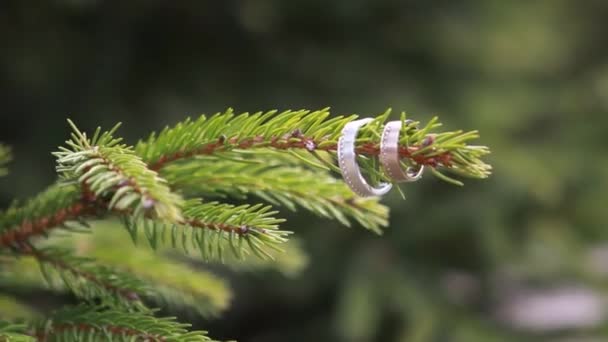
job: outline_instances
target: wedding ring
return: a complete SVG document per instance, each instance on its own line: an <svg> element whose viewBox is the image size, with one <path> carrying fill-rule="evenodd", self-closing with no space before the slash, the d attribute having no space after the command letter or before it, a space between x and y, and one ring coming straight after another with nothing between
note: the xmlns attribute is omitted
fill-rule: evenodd
<svg viewBox="0 0 608 342"><path fill-rule="evenodd" d="M387 122L382 134L380 146L380 161L387 175L396 182L413 182L420 179L424 170L424 165L420 165L418 169L409 166L404 172L401 166L399 151L399 143L400 133L402 125L402 120Z"/></svg>
<svg viewBox="0 0 608 342"><path fill-rule="evenodd" d="M386 194L392 188L392 184L388 183L382 183L376 188L369 185L364 178L356 161L355 144L356 139L359 128L372 121L372 118L365 118L347 123L342 131L342 135L338 142L338 155L339 165L344 179L347 185L357 194L362 197L379 196Z"/></svg>

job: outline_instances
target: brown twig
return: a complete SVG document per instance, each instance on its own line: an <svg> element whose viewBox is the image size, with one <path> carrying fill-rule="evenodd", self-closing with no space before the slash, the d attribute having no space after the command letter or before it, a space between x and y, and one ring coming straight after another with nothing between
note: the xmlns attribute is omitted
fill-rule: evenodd
<svg viewBox="0 0 608 342"><path fill-rule="evenodd" d="M109 291L115 293L129 301L136 301L140 299L138 294L133 291L121 288L103 281L99 279L93 274L84 270L75 268L60 260L55 259L51 256L40 251L28 245L24 245L20 249L23 255L28 255L35 258L41 262L45 262L53 265L58 268L66 270L74 275L81 277L104 288Z"/></svg>
<svg viewBox="0 0 608 342"><path fill-rule="evenodd" d="M53 214L30 220L25 220L16 227L7 230L0 234L0 245L4 247L16 247L20 246L34 236L47 234L48 230L63 224L68 221L93 214L97 211L95 207L91 205L88 201L81 199L65 208L60 209Z"/></svg>
<svg viewBox="0 0 608 342"><path fill-rule="evenodd" d="M241 139L234 137L229 139L221 138L216 142L212 142L195 149L185 152L177 152L169 155L165 155L150 163L149 168L153 170L158 170L164 167L168 163L178 160L188 158L199 155L210 155L221 150L258 148L269 147L281 150L292 149L305 149L309 151L317 150L331 152L337 151L337 143L326 144L321 140L316 141L303 135L298 135L300 136L287 138L283 137L272 137L268 140L261 136ZM403 158L408 158L420 165L437 166L441 165L450 167L451 163L451 154L448 152L431 157L427 157L422 154L418 155L412 154L421 148L417 146L402 147L399 150L399 155ZM378 144L370 143L365 143L356 148L356 153L368 156L378 156L380 153L380 148Z"/></svg>
<svg viewBox="0 0 608 342"><path fill-rule="evenodd" d="M208 229L215 230L219 230L231 233L234 232L239 235L247 235L250 231L254 230L258 232L265 233L266 231L265 229L261 229L244 225L239 226L222 223L205 222L198 220L191 219L184 222L184 223L190 226L195 227Z"/></svg>

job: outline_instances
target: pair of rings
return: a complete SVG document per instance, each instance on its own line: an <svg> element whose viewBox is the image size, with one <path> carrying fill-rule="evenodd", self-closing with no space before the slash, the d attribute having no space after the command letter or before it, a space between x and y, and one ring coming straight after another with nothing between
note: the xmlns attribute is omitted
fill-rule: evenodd
<svg viewBox="0 0 608 342"><path fill-rule="evenodd" d="M362 126L374 120L371 118L365 118L347 123L342 131L342 135L339 140L337 152L340 169L346 184L357 194L362 197L379 196L386 194L392 187L392 183L380 183L376 188L367 183L360 170L356 160L355 143L358 131ZM399 138L402 125L402 120L388 122L385 126L381 138L379 159L387 175L396 182L412 182L420 179L424 170L424 165L416 169L409 167L404 171L401 166L399 154Z"/></svg>

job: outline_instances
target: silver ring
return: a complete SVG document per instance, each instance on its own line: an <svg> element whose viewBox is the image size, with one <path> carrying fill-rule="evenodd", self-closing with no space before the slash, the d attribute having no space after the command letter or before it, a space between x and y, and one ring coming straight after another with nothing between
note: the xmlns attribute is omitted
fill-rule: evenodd
<svg viewBox="0 0 608 342"><path fill-rule="evenodd" d="M424 165L420 166L417 170L409 166L405 172L404 172L401 166L399 152L399 140L402 123L399 119L398 121L392 121L387 123L383 131L380 146L380 161L388 176L396 182L413 182L420 179L424 170Z"/></svg>
<svg viewBox="0 0 608 342"><path fill-rule="evenodd" d="M359 128L374 120L371 118L365 118L347 123L342 131L342 135L339 139L338 144L338 159L340 168L344 179L348 186L357 194L362 197L379 196L386 194L392 188L392 184L388 183L382 183L376 188L369 185L364 178L356 161L355 144L356 139Z"/></svg>

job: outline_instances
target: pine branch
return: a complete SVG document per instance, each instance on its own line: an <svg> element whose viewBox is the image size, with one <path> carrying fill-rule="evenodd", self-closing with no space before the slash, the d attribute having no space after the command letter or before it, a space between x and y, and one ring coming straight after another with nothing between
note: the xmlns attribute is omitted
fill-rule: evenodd
<svg viewBox="0 0 608 342"><path fill-rule="evenodd" d="M337 180L328 174L319 170L313 171L300 167L286 167L274 165L270 162L258 164L246 163L212 157L200 157L191 161L168 166L162 173L174 187L190 195L215 196L229 196L243 199L248 195L255 195L275 205L283 205L295 211L298 206L306 209L322 217L336 219L348 227L353 219L365 227L379 233L381 227L387 225L388 208L378 203L377 198L361 198L354 195L343 182Z"/></svg>
<svg viewBox="0 0 608 342"><path fill-rule="evenodd" d="M79 187L71 185L53 185L21 206L16 202L4 212L0 213L0 247L6 247L19 248L25 245L33 236L48 235L49 230L58 226L68 230L73 230L86 226L84 218L94 215L96 211L90 200L84 196ZM69 222L76 222L78 225L68 225Z"/></svg>
<svg viewBox="0 0 608 342"><path fill-rule="evenodd" d="M236 115L230 109L223 113L218 113L208 118L204 115L195 120L188 119L172 128L165 128L159 135L152 134L148 139L137 144L136 151L153 170L159 170L169 163L190 158L199 155L210 155L228 151L253 149L269 147L280 150L303 150L311 152L323 151L335 153L339 136L344 125L358 117L353 115L347 117L339 116L329 119L329 109L314 111L305 110L280 112L275 111ZM491 168L479 158L489 153L486 147L466 145L468 141L478 138L477 131L465 132L461 131L434 133L441 125L435 118L422 128L418 129L416 122L406 124L402 129L399 152L401 157L415 164L447 169L461 175L477 178L486 178ZM388 110L363 129L356 142L356 151L359 155L369 157L379 156L379 141L384 123L390 114ZM405 122L405 113L400 117Z"/></svg>
<svg viewBox="0 0 608 342"><path fill-rule="evenodd" d="M48 284L52 287L56 286L58 278L75 296L91 303L98 301L108 306L132 310L146 311L148 310L141 301L142 297L148 295L152 291L147 284L128 273L122 273L108 267L96 264L93 259L76 256L69 250L49 247L42 249L30 249L24 253L31 256L37 260L40 266L40 270Z"/></svg>
<svg viewBox="0 0 608 342"><path fill-rule="evenodd" d="M10 148L2 144L0 144L0 177L6 175L8 172L6 166L11 160L12 159L11 152Z"/></svg>
<svg viewBox="0 0 608 342"><path fill-rule="evenodd" d="M99 128L92 139L87 138L86 134L79 131L70 120L73 130L72 139L66 142L69 148L61 147L59 152L53 153L57 158L57 171L63 174L65 180L86 185L95 196L109 199L108 210L116 209L120 210L133 209L135 217L154 212L156 218L169 222L175 222L181 219L180 207L182 200L180 196L171 192L164 179L160 178L156 172L149 170L144 162L134 154L133 149L124 145L119 145L119 139L114 139L109 132L103 133L98 140Z"/></svg>
<svg viewBox="0 0 608 342"><path fill-rule="evenodd" d="M141 313L131 313L100 307L80 305L75 307L65 308L54 313L50 319L39 323L35 328L35 336L41 341L75 341L92 340L109 341L113 340L122 341L185 342L212 341L204 331L188 331L189 324L178 323L172 318L158 318Z"/></svg>
<svg viewBox="0 0 608 342"><path fill-rule="evenodd" d="M99 127L90 139L70 122L74 129L71 140L67 142L68 147L56 153L60 160L59 170L65 172L68 180L81 179L85 185L81 194L73 187L63 193L55 185L20 209L15 205L0 216L0 246L15 247L36 235L45 235L49 229L75 219L81 220L96 210L92 204L99 199L94 195L109 196L109 205L113 208L135 208L136 214L153 211L159 218L173 220L180 218L179 208L180 198L171 192L161 179L135 156L131 148L119 144L121 140L112 136L118 126L101 134ZM226 157L228 151L240 154L253 147L256 152L265 147L309 151L313 157L321 159L317 164L333 165L322 157L320 151L335 152L335 141L345 123L351 121L355 116L328 119L328 110L314 112L302 111L279 113L275 112L235 115L231 111L208 118L203 116L194 122L189 120L137 144L136 152L157 169L172 161L188 159L187 157L212 153ZM476 132L449 132L432 135L428 133L440 126L434 119L422 129L414 129L416 123L405 125L401 141L401 153L413 163L447 167L450 171L471 177L486 177L490 168L478 158L488 153L487 147L465 145L466 142L477 137ZM310 205L319 214L346 222L345 216L353 216L364 225L376 229L382 222L371 223L362 211L370 202L351 205L354 201L339 197L325 200L329 205ZM388 116L387 112L362 129L358 142L358 152L363 156L373 156L378 154L377 142L381 125ZM270 194L272 187L245 190L256 190L258 195L293 208L292 200ZM386 215L370 204L372 217ZM432 168L432 173L443 179L458 183ZM376 179L384 177L369 167L365 168ZM298 153L300 159L311 161L312 157ZM364 167L371 164L365 159L360 162ZM126 166L127 170L118 169L114 164ZM333 209L343 209L347 213L342 213ZM86 190L90 186L94 192Z"/></svg>
<svg viewBox="0 0 608 342"><path fill-rule="evenodd" d="M181 123L131 148L112 136L119 125L106 132L99 129L89 138L70 121L73 131L71 138L55 155L63 183L51 187L21 206L15 203L0 216L0 257L17 255L16 262L31 257L40 264L43 275L52 286L58 283L91 305L64 309L27 332L41 340L83 340L211 341L204 332L187 332L186 326L169 319L154 318L151 311L143 304L148 298L164 305L194 305L204 315L215 314L227 305L230 295L225 283L203 271L193 271L186 265L165 259L161 254L132 254L127 259L128 251L141 252L124 245L119 256L107 253L100 264L61 248L33 247L31 240L34 236L47 235L55 226L78 232L88 218L112 213L122 217L134 241L143 235L154 249L162 245L198 250L204 259L223 259L225 255L241 260L244 255L254 254L263 259L272 259L291 232L278 229L283 220L273 217L277 213L262 204L237 206L199 200L184 201L175 191L182 191L187 195L246 197L252 194L274 204L283 205L293 210L302 207L320 216L335 219L348 226L353 220L378 233L387 223L388 210L375 199L355 197L343 182L333 177L329 171L336 171L336 147L342 128L357 116L330 118L328 109L317 111L290 111L235 115L230 111ZM455 183L460 182L441 173L440 168L462 176L486 178L491 168L480 159L490 151L485 147L467 145L469 141L478 137L477 132L435 132L440 125L435 118L423 127L405 120L402 128L399 153L405 165L426 165L439 178ZM356 145L360 167L374 183L388 178L378 166L379 142L383 126L389 115L389 110L361 129ZM0 335L26 339L25 330L0 323ZM9 153L0 145L0 176ZM107 246L116 247L127 239L114 239Z"/></svg>
<svg viewBox="0 0 608 342"><path fill-rule="evenodd" d="M219 152L240 152L244 149L270 147L278 150L289 149L303 149L312 153L319 151L335 151L335 141L345 123L351 121L355 116L328 119L328 110L314 112L302 111L280 113L272 112L236 116L230 112L179 124L173 129L166 129L157 137L153 135L145 142L140 142L135 150L156 169L169 162L193 156ZM171 192L161 179L135 156L131 148L119 144L121 139L112 138L117 126L111 130L100 134L99 128L90 139L74 127L73 138L66 143L71 148L63 148L56 154L60 160L59 170L65 172L67 178L75 181L77 177L96 194L109 197L109 207L127 208L134 207L135 215L152 210L157 217L172 220L180 218L179 208L180 198ZM486 177L490 168L478 158L489 152L483 147L466 145L466 141L478 137L475 132L468 133L452 132L429 135L440 125L434 119L422 129L413 129L414 124L405 125L402 140L402 152L411 158L411 162L428 165L443 166L454 172L475 177ZM385 213L371 202L351 203L357 202L341 196L326 198L321 203L307 205L318 214L337 219L346 224L348 216L353 216L364 225L376 230L383 224ZM5 223L0 226L0 243L4 246L17 244L31 236L43 233L58 222L66 219L66 212L59 210L29 227L30 221L11 223L24 225L8 227ZM388 117L388 111L361 131L358 150L363 157L377 155L378 149L377 142L381 125ZM293 202L301 196L296 193L272 195L273 187L265 187L261 189L249 189L243 192L257 191L257 195L293 208ZM78 212L84 209L82 203L74 203L74 207L69 207L68 216L79 217ZM433 168L433 173L443 179L454 181ZM319 164L333 164L313 153L313 158L320 158ZM370 209L375 222L370 222L366 211L361 209ZM128 170L117 169L115 165L124 165ZM363 167L370 164L367 160L361 160ZM373 168L367 166L367 171L374 174ZM383 175L372 175L377 179ZM94 196L89 201L98 199Z"/></svg>
<svg viewBox="0 0 608 342"><path fill-rule="evenodd" d="M125 237L125 231L115 224L99 223L90 234L80 234L50 241L56 244L78 248L80 254L90 256L102 263L124 273L128 273L148 283L152 290L146 298L146 302L151 301L160 306L175 309L191 308L204 317L215 316L227 308L232 296L230 289L226 281L201 267L193 268L186 264L168 258L164 250L155 252L147 248L133 248L131 241ZM118 249L122 253L115 253Z"/></svg>
<svg viewBox="0 0 608 342"><path fill-rule="evenodd" d="M53 290L74 292L74 286L66 286L66 279L73 283L77 277L76 289L84 291L87 295L86 300L97 300L105 295L105 304L126 308L137 309L139 305L138 297L145 303L182 311L188 308L205 317L214 317L227 308L232 295L227 283L222 279L211 273L200 268L192 268L183 263L168 259L165 253L159 253L148 249L134 248L130 239L126 238L125 233L117 224L97 223L90 234L74 234L52 237L48 240L44 241L44 245L54 246L51 251L75 250L78 254L89 258L82 258L72 255L68 256L84 262L85 268L78 262L75 266L76 276L70 272L70 267L45 263L45 272L38 271L40 261L20 250L20 257L14 259L14 255L0 256L0 285L8 287L28 290L39 289L46 283ZM95 265L108 270L109 278L96 277ZM113 285L121 281L125 283L139 283L138 288L126 288ZM94 287L97 292L88 292L88 286ZM82 278L77 275L82 275L89 278Z"/></svg>
<svg viewBox="0 0 608 342"><path fill-rule="evenodd" d="M271 256L265 248L277 248L276 245L286 241L285 237L288 232L278 230L277 224L284 221L269 216L277 212L267 212L271 207L253 206L241 206L237 207L215 203L202 203L196 200L189 201L182 206L176 207L176 211L180 213L180 218L169 223L155 219L156 217L145 216L146 212L138 211L141 205L134 209L121 204L123 200L115 201L120 189L114 194L108 207L121 214L133 238L137 238L137 232L140 228L145 231L150 243L154 248L158 243L161 236L160 230L165 231L171 230L171 240L174 247L181 241L181 246L187 250L190 245L200 251L203 257L207 259L223 257L225 245L222 241L227 242L232 252L241 257L245 254L252 253L262 258ZM112 190L102 182L95 181L89 184L96 197ZM86 182L88 178L84 178L90 171L81 176L79 181ZM82 169L85 164L94 164L86 161L77 167Z"/></svg>
<svg viewBox="0 0 608 342"><path fill-rule="evenodd" d="M280 250L278 245L286 241L286 237L290 232L278 230L278 224L285 221L271 216L277 213L270 210L271 206L253 205L246 205L236 206L214 202L203 203L199 200L189 200L183 207L183 220L176 224L168 224L152 220L129 217L124 220L134 241L137 241L138 231L142 230L153 248L169 240L173 247L181 246L187 254L190 247L200 252L201 256L206 260L223 258L227 248L238 258L241 259L245 256L252 253L261 258L273 258L268 249Z"/></svg>

